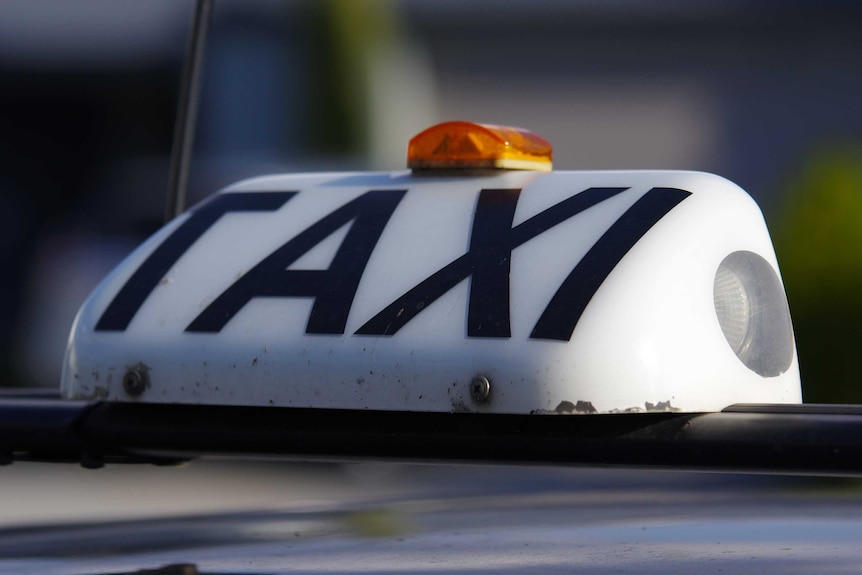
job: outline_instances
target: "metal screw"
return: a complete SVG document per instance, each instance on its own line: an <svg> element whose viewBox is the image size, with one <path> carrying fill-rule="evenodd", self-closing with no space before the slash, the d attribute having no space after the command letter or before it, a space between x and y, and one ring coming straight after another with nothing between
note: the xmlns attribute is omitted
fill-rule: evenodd
<svg viewBox="0 0 862 575"><path fill-rule="evenodd" d="M123 388L129 396L138 396L145 391L147 384L146 374L136 369L130 369L125 374L122 381Z"/></svg>
<svg viewBox="0 0 862 575"><path fill-rule="evenodd" d="M491 386L489 379L482 375L475 376L470 384L470 394L473 400L478 403L483 403L487 402L490 396Z"/></svg>

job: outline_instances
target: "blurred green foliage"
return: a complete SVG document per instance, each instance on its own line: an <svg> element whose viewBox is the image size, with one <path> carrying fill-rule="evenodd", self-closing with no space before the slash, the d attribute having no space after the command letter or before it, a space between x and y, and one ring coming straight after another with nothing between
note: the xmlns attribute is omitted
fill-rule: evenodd
<svg viewBox="0 0 862 575"><path fill-rule="evenodd" d="M311 4L309 9L307 34L311 37L313 49L309 53L312 63L309 71L311 92L311 123L314 127L310 145L316 152L333 155L341 154L359 156L366 151L368 141L369 71L373 59L378 52L393 49L393 41L403 33L397 14L397 4L391 0L326 0Z"/></svg>
<svg viewBox="0 0 862 575"><path fill-rule="evenodd" d="M859 364L862 348L862 144L845 144L817 150L806 158L788 180L782 203L774 214L772 233L792 313L802 376L803 393L805 402L862 403L862 378Z"/></svg>

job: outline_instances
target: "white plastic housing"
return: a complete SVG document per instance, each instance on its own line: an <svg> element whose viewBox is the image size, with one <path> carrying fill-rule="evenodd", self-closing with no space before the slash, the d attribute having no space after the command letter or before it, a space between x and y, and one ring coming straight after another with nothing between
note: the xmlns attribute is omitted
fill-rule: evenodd
<svg viewBox="0 0 862 575"><path fill-rule="evenodd" d="M241 182L218 194L279 193L288 198L280 207L226 212L208 224L174 261L162 258L148 275L159 281L141 288L145 296L126 326L96 327L123 287L158 247L179 234L190 213L176 218L131 254L92 294L80 311L71 333L61 387L66 398L151 402L450 412L529 413L623 412L656 410L715 411L737 402L801 403L801 392L793 334L788 332L790 354L777 375L763 376L748 368L736 355L717 320L713 289L718 267L729 254L741 251L757 253L778 273L774 251L759 208L743 190L723 178L704 173L661 171L607 171L599 172L501 172L489 175L416 176L409 173L336 173L263 177ZM330 270L321 274L284 273L275 267L245 287L248 301L234 288L266 258L288 243L297 251L286 271ZM564 215L557 205L592 188L615 189L574 215ZM445 268L473 251L487 256L454 270L451 290L435 284ZM556 308L548 307L570 274L582 279L605 267L605 277L578 282ZM470 386L478 375L490 381L488 398L472 396ZM351 283L357 284L340 334L336 307L344 305ZM428 279L425 292L440 295L419 301L401 298ZM361 221L368 255L348 244ZM201 321L219 298L235 308ZM309 328L313 305L327 317L321 328ZM389 191L383 204L363 203L370 191ZM401 313L416 314L392 334L380 334L403 319ZM508 289L509 332L500 305ZM402 299L414 307L382 313ZM335 306L322 301L333 290L341 294ZM358 212L337 211L360 197ZM566 337L576 305L585 306ZM143 391L133 390L138 376Z"/></svg>

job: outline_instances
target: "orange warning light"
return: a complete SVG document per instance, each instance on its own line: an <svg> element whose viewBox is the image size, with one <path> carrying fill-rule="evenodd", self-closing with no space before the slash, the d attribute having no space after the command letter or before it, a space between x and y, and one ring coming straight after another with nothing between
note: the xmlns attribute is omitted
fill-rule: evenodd
<svg viewBox="0 0 862 575"><path fill-rule="evenodd" d="M500 169L552 171L552 147L546 140L531 132L518 128L483 124L461 121L453 121L439 124L428 128L411 139L408 146L408 169Z"/></svg>

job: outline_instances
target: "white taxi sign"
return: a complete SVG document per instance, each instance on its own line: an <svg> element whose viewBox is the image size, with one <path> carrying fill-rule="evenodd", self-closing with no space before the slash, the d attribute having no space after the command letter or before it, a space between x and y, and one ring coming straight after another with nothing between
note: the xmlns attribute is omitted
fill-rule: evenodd
<svg viewBox="0 0 862 575"><path fill-rule="evenodd" d="M405 173L332 173L255 178L231 186L172 221L127 258L94 292L80 311L70 338L61 386L67 398L121 401L445 412L526 413L604 413L664 410L715 411L737 402L797 403L802 399L792 330L774 252L759 209L743 190L719 176L694 172L657 171Z"/></svg>

